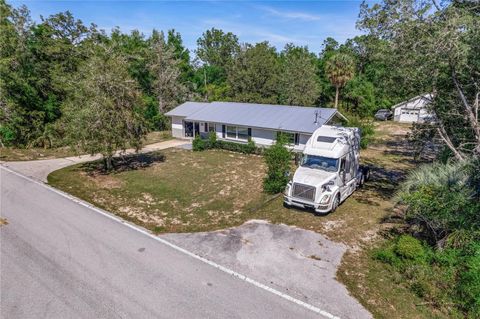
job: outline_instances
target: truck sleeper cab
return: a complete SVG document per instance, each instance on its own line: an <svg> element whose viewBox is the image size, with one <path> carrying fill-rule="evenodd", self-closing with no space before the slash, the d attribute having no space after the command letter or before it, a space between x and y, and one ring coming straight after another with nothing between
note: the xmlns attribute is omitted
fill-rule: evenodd
<svg viewBox="0 0 480 319"><path fill-rule="evenodd" d="M359 152L360 134L358 128L348 128L332 126L322 126L315 131L307 142L300 164L291 180L286 187L284 194L284 203L286 207L294 206L313 209L318 213L327 213L333 211L365 181L369 170L359 166Z"/></svg>

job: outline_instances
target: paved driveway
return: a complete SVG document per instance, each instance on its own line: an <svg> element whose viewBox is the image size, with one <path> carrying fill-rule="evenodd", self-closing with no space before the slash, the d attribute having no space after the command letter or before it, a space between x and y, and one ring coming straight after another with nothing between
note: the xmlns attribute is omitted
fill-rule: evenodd
<svg viewBox="0 0 480 319"><path fill-rule="evenodd" d="M47 176L54 171L75 164L96 160L101 158L101 155L96 155L92 156L88 155L81 155L83 156L78 156L63 158L51 159L43 160L3 162L2 165L10 168L27 176L43 182L47 182ZM144 153L175 147L187 145L191 142L190 141L173 139L144 146L140 151L140 153ZM126 154L133 154L136 150L130 149L126 150Z"/></svg>
<svg viewBox="0 0 480 319"><path fill-rule="evenodd" d="M199 255L235 270L305 302L343 318L362 319L372 318L372 316L356 299L351 296L345 286L336 280L336 272L347 247L340 243L336 243L315 232L285 225L271 224L267 222L258 220L252 220L241 226L213 232L183 234L166 234L162 237Z"/></svg>
<svg viewBox="0 0 480 319"><path fill-rule="evenodd" d="M0 318L46 318L320 318L317 313L219 269L155 239L93 209L77 203L40 183L31 181L11 172L0 166L1 196L0 213L9 223L0 227L0 283L1 299Z"/></svg>

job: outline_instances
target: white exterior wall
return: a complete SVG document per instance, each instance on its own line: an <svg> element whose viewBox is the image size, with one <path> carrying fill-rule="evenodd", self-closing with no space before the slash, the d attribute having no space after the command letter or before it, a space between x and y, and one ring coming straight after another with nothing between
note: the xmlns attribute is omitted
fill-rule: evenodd
<svg viewBox="0 0 480 319"><path fill-rule="evenodd" d="M172 131L172 136L176 138L184 138L184 134L183 119L185 117L173 116L171 117Z"/></svg>
<svg viewBox="0 0 480 319"><path fill-rule="evenodd" d="M418 109L414 110L411 109L401 108L401 111L399 117L399 122L403 122L407 123L418 122L419 117L418 115L419 111Z"/></svg>
<svg viewBox="0 0 480 319"><path fill-rule="evenodd" d="M299 145L301 145L305 146L308 140L311 136L311 134L305 134L301 133L299 137Z"/></svg>
<svg viewBox="0 0 480 319"><path fill-rule="evenodd" d="M252 140L259 146L270 146L274 144L276 140L277 132L278 131L265 129L256 128L252 128ZM172 116L172 136L176 138L185 138L184 133L184 128L183 123L184 117ZM293 149L299 151L303 150L307 142L311 135L303 133L299 133L299 145L292 146ZM223 139L222 134L222 124L218 123L209 123L215 125L215 129L217 137L217 139ZM199 122L199 127L200 133L206 133L205 128L204 122ZM235 142L235 140L228 139L224 138L226 140Z"/></svg>
<svg viewBox="0 0 480 319"><path fill-rule="evenodd" d="M427 107L429 100L423 97L405 103L398 106L394 110L394 121L409 123L417 122L421 122L426 117L430 117L433 115L428 111Z"/></svg>
<svg viewBox="0 0 480 319"><path fill-rule="evenodd" d="M215 124L216 128L216 131L217 139L222 139L222 125L220 124Z"/></svg>
<svg viewBox="0 0 480 319"><path fill-rule="evenodd" d="M297 150L303 151L307 143L307 142L311 136L311 134L309 134L299 133L299 145L295 145L294 149Z"/></svg>
<svg viewBox="0 0 480 319"><path fill-rule="evenodd" d="M398 107L394 109L394 121L400 121L401 110L402 108L400 107Z"/></svg>
<svg viewBox="0 0 480 319"><path fill-rule="evenodd" d="M199 122L199 133L206 133L209 132L205 130L205 122Z"/></svg>

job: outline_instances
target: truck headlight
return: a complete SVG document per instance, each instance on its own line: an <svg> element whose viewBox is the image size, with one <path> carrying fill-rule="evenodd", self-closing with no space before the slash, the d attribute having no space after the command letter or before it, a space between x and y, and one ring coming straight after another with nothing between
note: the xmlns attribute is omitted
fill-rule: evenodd
<svg viewBox="0 0 480 319"><path fill-rule="evenodd" d="M284 191L284 195L289 196L291 185L290 181L286 186Z"/></svg>
<svg viewBox="0 0 480 319"><path fill-rule="evenodd" d="M331 190L330 187L335 185L334 181L329 181L329 182L321 186L323 192L324 191L329 191Z"/></svg>
<svg viewBox="0 0 480 319"><path fill-rule="evenodd" d="M320 200L321 205L322 204L326 204L329 203L331 196L331 194L325 194L325 196L324 194Z"/></svg>

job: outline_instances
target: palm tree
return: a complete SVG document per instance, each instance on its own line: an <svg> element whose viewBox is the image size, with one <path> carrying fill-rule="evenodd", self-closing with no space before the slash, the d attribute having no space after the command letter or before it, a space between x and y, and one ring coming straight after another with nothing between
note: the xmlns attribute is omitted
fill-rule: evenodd
<svg viewBox="0 0 480 319"><path fill-rule="evenodd" d="M339 53L332 56L326 63L325 70L326 74L332 85L336 88L335 103L335 108L338 108L338 104L339 92L340 88L344 87L347 82L353 78L354 74L354 62L350 55Z"/></svg>

